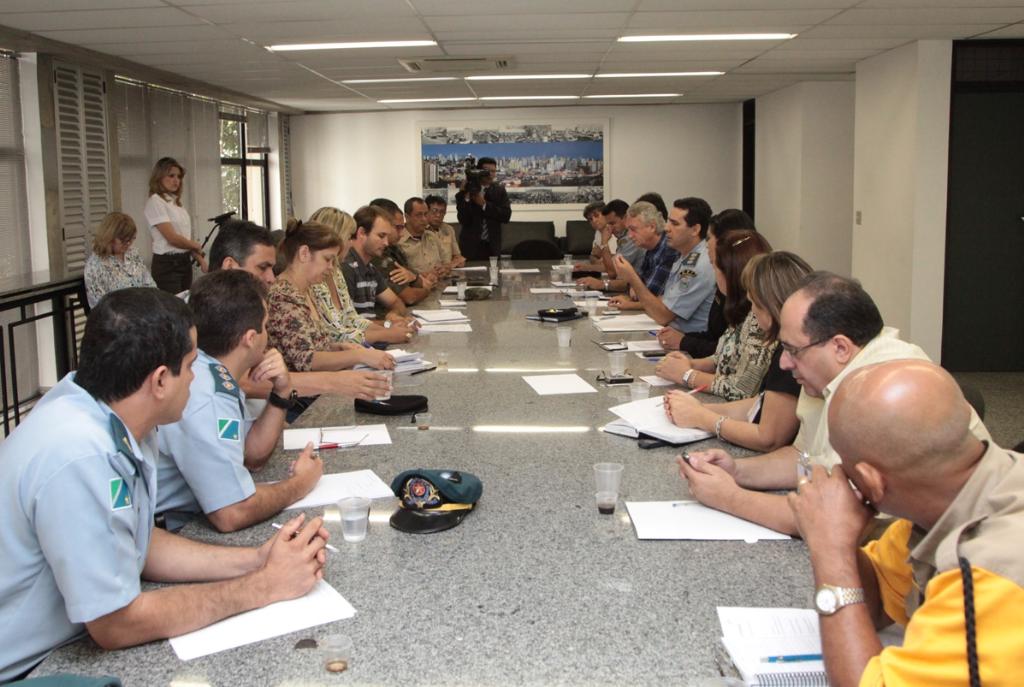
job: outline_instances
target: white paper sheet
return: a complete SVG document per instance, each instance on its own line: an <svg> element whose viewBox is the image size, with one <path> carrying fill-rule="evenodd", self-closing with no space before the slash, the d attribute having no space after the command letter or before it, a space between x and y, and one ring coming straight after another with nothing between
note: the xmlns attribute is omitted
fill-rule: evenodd
<svg viewBox="0 0 1024 687"><path fill-rule="evenodd" d="M352 496L361 496L372 499L393 497L394 495L390 488L376 473L369 469L348 472L327 474L322 476L313 490L302 499L288 506L285 510L313 508L336 503L342 499Z"/></svg>
<svg viewBox="0 0 1024 687"><path fill-rule="evenodd" d="M644 313L631 315L620 315L604 319L599 318L591 320L599 331L608 332L645 331L660 329L661 327L655 321Z"/></svg>
<svg viewBox="0 0 1024 687"><path fill-rule="evenodd" d="M464 272L487 271L489 268L489 266L467 266L461 267L452 268L452 271L460 272Z"/></svg>
<svg viewBox="0 0 1024 687"><path fill-rule="evenodd" d="M444 309L434 310L429 310L417 309L412 311L415 316L428 323L451 322L459 322L468 321L466 313L461 311Z"/></svg>
<svg viewBox="0 0 1024 687"><path fill-rule="evenodd" d="M427 324L420 327L419 332L422 335L437 333L467 333L472 331L471 325L466 323L457 323L453 324L446 323L442 324Z"/></svg>
<svg viewBox="0 0 1024 687"><path fill-rule="evenodd" d="M540 270L537 268L505 268L499 270L501 274L539 274Z"/></svg>
<svg viewBox="0 0 1024 687"><path fill-rule="evenodd" d="M640 379L646 382L653 387L660 387L673 386L674 382L655 375L649 375L647 376L641 376Z"/></svg>
<svg viewBox="0 0 1024 687"><path fill-rule="evenodd" d="M169 643L181 661L185 661L320 625L353 617L357 611L326 581L320 580L306 595L297 599L280 602L231 617L201 629L169 639Z"/></svg>
<svg viewBox="0 0 1024 687"><path fill-rule="evenodd" d="M283 433L284 450L301 450L311 441L315 447L325 444L337 443L342 444L357 444L361 446L392 444L386 425L382 424L328 427L319 428L285 429Z"/></svg>
<svg viewBox="0 0 1024 687"><path fill-rule="evenodd" d="M530 294L553 294L572 293L573 289L569 288L541 287L530 287Z"/></svg>
<svg viewBox="0 0 1024 687"><path fill-rule="evenodd" d="M613 413L627 421L642 432L656 438L675 444L689 443L709 438L713 434L699 429L678 427L671 422L665 414L662 395L618 405L608 409Z"/></svg>
<svg viewBox="0 0 1024 687"><path fill-rule="evenodd" d="M453 285L445 288L442 293L447 295L456 294L458 293L457 286ZM471 286L467 285L467 289L470 288L477 288L486 289L490 291L492 287L488 285L475 285Z"/></svg>
<svg viewBox="0 0 1024 687"><path fill-rule="evenodd" d="M557 374L549 375L522 376L524 380L540 395L576 394L581 393L596 393L597 389L592 386L576 374Z"/></svg>
<svg viewBox="0 0 1024 687"><path fill-rule="evenodd" d="M462 300L452 299L439 299L439 305L443 308L455 308L466 307L466 301Z"/></svg>
<svg viewBox="0 0 1024 687"><path fill-rule="evenodd" d="M627 501L626 506L639 539L670 540L740 540L752 543L761 540L789 540L789 536L711 508L706 507L695 501L677 501L631 502Z"/></svg>
<svg viewBox="0 0 1024 687"><path fill-rule="evenodd" d="M637 341L626 341L627 351L637 351L641 352L660 351L664 351L662 345L656 340L639 340Z"/></svg>

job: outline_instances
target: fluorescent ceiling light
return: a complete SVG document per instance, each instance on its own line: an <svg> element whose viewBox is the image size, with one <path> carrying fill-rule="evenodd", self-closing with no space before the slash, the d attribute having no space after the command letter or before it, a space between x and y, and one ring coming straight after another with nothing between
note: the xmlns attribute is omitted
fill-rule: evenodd
<svg viewBox="0 0 1024 687"><path fill-rule="evenodd" d="M571 95L542 95L538 96L492 96L479 98L480 100L487 101L529 100L558 100L579 99L581 96Z"/></svg>
<svg viewBox="0 0 1024 687"><path fill-rule="evenodd" d="M584 74L578 73L576 74L556 74L522 75L517 74L507 75L477 75L464 77L467 81L502 80L533 80L556 79L584 79L591 78L592 74Z"/></svg>
<svg viewBox="0 0 1024 687"><path fill-rule="evenodd" d="M596 95L587 95L582 97L589 99L592 98L665 98L678 97L684 94L679 93L647 93L645 94L618 94Z"/></svg>
<svg viewBox="0 0 1024 687"><path fill-rule="evenodd" d="M410 78L389 78L367 79L356 79L344 80L340 83L347 84L364 84L387 83L412 82L455 81L457 77L414 77Z"/></svg>
<svg viewBox="0 0 1024 687"><path fill-rule="evenodd" d="M600 73L595 75L596 78L636 78L659 77L677 77L700 76L715 76L722 75L726 72L718 71L695 71L691 72L667 72L645 73Z"/></svg>
<svg viewBox="0 0 1024 687"><path fill-rule="evenodd" d="M271 45L267 47L268 50L277 52L282 51L297 51L320 50L347 49L378 48L419 47L437 46L436 40L408 40L406 41L379 41L357 42L323 43Z"/></svg>
<svg viewBox="0 0 1024 687"><path fill-rule="evenodd" d="M472 97L452 97L448 98L423 98L401 99L387 99L377 100L377 103L384 104L409 103L451 102L475 101L477 99Z"/></svg>
<svg viewBox="0 0 1024 687"><path fill-rule="evenodd" d="M782 33L752 33L748 34L689 34L667 35L640 35L619 37L617 42L657 42L680 41L731 41L754 40L785 40L794 38L798 34Z"/></svg>

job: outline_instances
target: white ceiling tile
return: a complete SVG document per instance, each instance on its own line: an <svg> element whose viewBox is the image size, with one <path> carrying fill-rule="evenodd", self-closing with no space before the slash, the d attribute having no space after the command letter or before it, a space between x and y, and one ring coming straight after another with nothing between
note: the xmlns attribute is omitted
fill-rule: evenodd
<svg viewBox="0 0 1024 687"><path fill-rule="evenodd" d="M998 24L974 24L964 27L945 25L888 25L866 26L824 25L813 28L803 35L810 38L901 38L904 42L933 39L960 39L1001 28Z"/></svg>
<svg viewBox="0 0 1024 687"><path fill-rule="evenodd" d="M960 25L981 24L1007 24L1024 20L1024 7L998 9L976 8L931 8L914 9L855 9L847 10L828 22L828 24L845 25L849 24L862 25L906 25L923 24L927 25L938 24Z"/></svg>
<svg viewBox="0 0 1024 687"><path fill-rule="evenodd" d="M456 32L476 32L477 37L492 35L493 30L532 30L536 29L572 31L574 35L579 30L598 28L609 28L620 29L625 27L630 15L625 13L508 14L504 15L476 14L464 14L423 18L429 27L438 34Z"/></svg>
<svg viewBox="0 0 1024 687"><path fill-rule="evenodd" d="M723 10L792 10L815 9L842 9L857 5L860 0L641 0L637 8L637 12L666 11Z"/></svg>
<svg viewBox="0 0 1024 687"><path fill-rule="evenodd" d="M1020 0L864 0L856 4L858 8L894 8L901 9L917 7L934 8L950 7L955 8L1020 8Z"/></svg>
<svg viewBox="0 0 1024 687"><path fill-rule="evenodd" d="M393 40L428 40L432 38L423 26L419 19L412 17L361 17L353 20L265 22L240 22L223 24L224 28L234 34L267 44L274 44L298 41L320 42L374 40L383 35Z"/></svg>
<svg viewBox="0 0 1024 687"><path fill-rule="evenodd" d="M234 4L214 4L189 7L190 12L204 19L219 23L231 23L243 19L248 22L323 20L336 20L346 18L375 17L411 17L415 15L412 9L403 0L346 0L342 3L335 0L296 0L289 2L280 3Z"/></svg>
<svg viewBox="0 0 1024 687"><path fill-rule="evenodd" d="M630 29L658 29L664 32L673 32L677 30L684 30L714 28L757 27L765 26L784 27L810 26L823 22L836 15L838 10L824 10L726 11L672 12L655 12L637 13L630 20L628 25Z"/></svg>
<svg viewBox="0 0 1024 687"><path fill-rule="evenodd" d="M209 25L199 25L195 26L178 26L139 28L119 28L49 31L35 32L45 37L78 45L91 46L95 44L179 40L197 40L218 41L231 38L220 29Z"/></svg>
<svg viewBox="0 0 1024 687"><path fill-rule="evenodd" d="M0 5L0 14L30 12L61 12L81 9L83 4L80 0L4 0ZM152 7L166 7L165 3L160 0L89 0L88 8L92 10Z"/></svg>
<svg viewBox="0 0 1024 687"><path fill-rule="evenodd" d="M745 73L749 74L758 73L770 74L775 73L820 73L824 72L841 73L854 73L856 61L826 60L815 61L799 60L776 60L765 58L759 58L737 68L734 73Z"/></svg>
<svg viewBox="0 0 1024 687"><path fill-rule="evenodd" d="M906 43L906 39L896 38L807 38L804 34L787 41L772 49L772 52L784 51L788 52L806 50L887 50Z"/></svg>
<svg viewBox="0 0 1024 687"><path fill-rule="evenodd" d="M518 0L513 4L517 13L528 14L586 13L597 12L632 12L635 4L635 0L561 0L554 2L547 0ZM411 3L419 13L426 16L459 15L473 13L474 8L464 0L411 0ZM493 5L483 7L483 14L492 14Z"/></svg>
<svg viewBox="0 0 1024 687"><path fill-rule="evenodd" d="M586 60L599 59L608 52L607 43L597 44L592 43L576 44L539 43L535 44L509 43L497 43L490 45L475 43L456 44L442 43L446 54L450 56L498 56L515 55L518 62L520 58L536 55L543 55L565 60Z"/></svg>
<svg viewBox="0 0 1024 687"><path fill-rule="evenodd" d="M1013 38L1024 38L1024 24L1017 24L1006 27L982 35L981 38L988 39Z"/></svg>
<svg viewBox="0 0 1024 687"><path fill-rule="evenodd" d="M142 27L183 26L205 24L202 20L178 9L165 7L163 8L87 10L68 12L39 12L8 14L2 15L2 24L25 31L35 32L77 29L127 28Z"/></svg>

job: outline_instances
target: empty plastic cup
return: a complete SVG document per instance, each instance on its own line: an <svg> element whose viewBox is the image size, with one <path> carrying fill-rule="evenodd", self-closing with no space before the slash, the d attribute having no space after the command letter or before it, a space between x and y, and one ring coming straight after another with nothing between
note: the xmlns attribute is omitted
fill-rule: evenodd
<svg viewBox="0 0 1024 687"><path fill-rule="evenodd" d="M572 337L572 328L568 326L559 326L556 330L559 347L566 348L570 346Z"/></svg>
<svg viewBox="0 0 1024 687"><path fill-rule="evenodd" d="M621 375L625 373L626 351L613 351L608 353L609 365L609 373L614 376Z"/></svg>
<svg viewBox="0 0 1024 687"><path fill-rule="evenodd" d="M631 400L636 401L646 399L649 397L649 385L645 382L641 381L637 381L630 384L630 388Z"/></svg>
<svg viewBox="0 0 1024 687"><path fill-rule="evenodd" d="M377 371L377 375L385 380L388 386L387 391L375 397L377 401L387 400L391 398L391 392L393 388L393 370L381 370Z"/></svg>

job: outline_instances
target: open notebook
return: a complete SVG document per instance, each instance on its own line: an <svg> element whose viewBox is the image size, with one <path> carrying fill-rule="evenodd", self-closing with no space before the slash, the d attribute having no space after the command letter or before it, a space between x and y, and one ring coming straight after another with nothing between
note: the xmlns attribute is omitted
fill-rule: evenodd
<svg viewBox="0 0 1024 687"><path fill-rule="evenodd" d="M764 608L718 607L717 611L722 629L722 642L730 658L746 684L750 686L816 686L825 687L829 685L823 660L817 612L808 609L788 608Z"/></svg>

